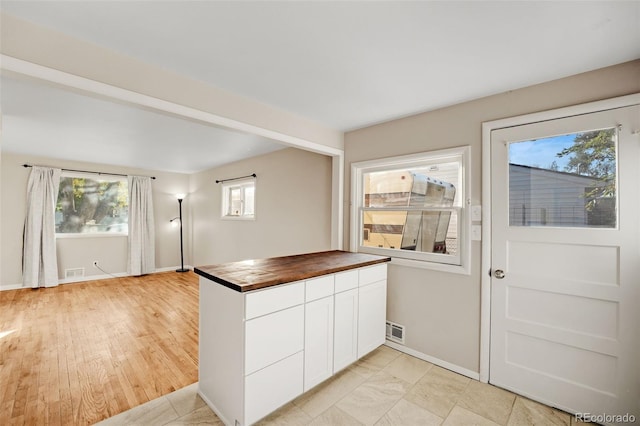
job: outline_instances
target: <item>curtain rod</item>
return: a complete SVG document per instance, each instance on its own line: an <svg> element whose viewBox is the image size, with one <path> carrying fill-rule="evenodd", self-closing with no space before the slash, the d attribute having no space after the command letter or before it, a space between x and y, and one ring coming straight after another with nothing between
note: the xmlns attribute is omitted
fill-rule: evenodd
<svg viewBox="0 0 640 426"><path fill-rule="evenodd" d="M90 173L100 175L121 176L129 176L125 174L112 173L108 173L92 171L83 170L69 169L63 168L60 170L74 172L86 173ZM27 164L23 164L23 167L27 168L28 167L33 167L33 165ZM148 176L152 179L156 179L156 177L154 176Z"/></svg>
<svg viewBox="0 0 640 426"><path fill-rule="evenodd" d="M216 183L222 183L227 181L231 181L235 180L242 179L250 177L256 178L258 176L254 173L250 175L233 178L226 179L220 180L216 180Z"/></svg>

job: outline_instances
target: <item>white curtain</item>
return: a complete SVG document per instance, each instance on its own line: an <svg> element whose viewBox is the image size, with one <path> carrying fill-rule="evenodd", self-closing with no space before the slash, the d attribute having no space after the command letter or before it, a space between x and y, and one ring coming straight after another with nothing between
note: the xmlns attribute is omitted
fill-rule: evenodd
<svg viewBox="0 0 640 426"><path fill-rule="evenodd" d="M23 287L52 287L58 285L58 275L55 230L55 209L60 181L61 169L33 166L28 180L27 191L26 214L23 242Z"/></svg>
<svg viewBox="0 0 640 426"><path fill-rule="evenodd" d="M150 177L128 176L129 192L129 217L128 224L129 228L128 249L128 273L136 276L151 273L155 271L155 235L151 179Z"/></svg>

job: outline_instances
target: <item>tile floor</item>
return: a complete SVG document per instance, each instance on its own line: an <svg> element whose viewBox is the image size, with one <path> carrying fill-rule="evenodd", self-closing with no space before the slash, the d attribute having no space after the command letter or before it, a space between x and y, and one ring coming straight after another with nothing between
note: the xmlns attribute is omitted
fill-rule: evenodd
<svg viewBox="0 0 640 426"><path fill-rule="evenodd" d="M441 425L571 425L575 423L573 416L540 404L501 389L465 377L385 346L381 347L325 382L291 402L261 421L259 425L371 425L418 426ZM221 425L222 423L197 394L197 383L100 422L100 426L127 425Z"/></svg>

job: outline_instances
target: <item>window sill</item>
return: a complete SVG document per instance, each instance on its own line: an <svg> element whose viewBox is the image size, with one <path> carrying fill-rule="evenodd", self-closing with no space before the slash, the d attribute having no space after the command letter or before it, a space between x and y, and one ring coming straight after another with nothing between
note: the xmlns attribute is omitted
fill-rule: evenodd
<svg viewBox="0 0 640 426"><path fill-rule="evenodd" d="M416 260L400 258L396 257L392 257L391 264L392 265L415 268L432 270L463 275L470 275L469 269L464 267L465 266L439 263L427 261Z"/></svg>
<svg viewBox="0 0 640 426"><path fill-rule="evenodd" d="M117 237L128 237L128 233L120 232L119 233L113 232L95 232L93 233L56 233L56 239L60 239L91 238Z"/></svg>
<svg viewBox="0 0 640 426"><path fill-rule="evenodd" d="M392 253L388 250L384 249L378 249L374 247L361 247L357 249L352 248L352 251L357 252L386 256L391 258L391 264L399 266L433 270L464 275L470 275L470 271L467 266L450 263L441 263L433 260L423 259L414 259L396 256L396 253Z"/></svg>
<svg viewBox="0 0 640 426"><path fill-rule="evenodd" d="M221 218L222 220L241 221L255 221L255 216L222 216Z"/></svg>

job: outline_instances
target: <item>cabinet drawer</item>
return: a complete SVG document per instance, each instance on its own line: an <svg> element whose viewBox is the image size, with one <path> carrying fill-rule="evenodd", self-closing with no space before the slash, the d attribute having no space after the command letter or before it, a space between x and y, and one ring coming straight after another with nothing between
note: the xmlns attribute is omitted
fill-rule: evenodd
<svg viewBox="0 0 640 426"><path fill-rule="evenodd" d="M301 281L290 284L278 286L246 294L245 299L245 319L248 320L263 315L304 303L304 282Z"/></svg>
<svg viewBox="0 0 640 426"><path fill-rule="evenodd" d="M272 364L302 350L304 345L304 305L299 305L294 307L250 320L245 322L245 376Z"/></svg>
<svg viewBox="0 0 640 426"><path fill-rule="evenodd" d="M334 275L327 275L316 278L310 279L306 281L306 294L305 301L309 302L315 300L332 295L334 292Z"/></svg>
<svg viewBox="0 0 640 426"><path fill-rule="evenodd" d="M295 398L303 392L303 352L299 352L251 375L245 377L245 418L244 424L248 425L253 423Z"/></svg>
<svg viewBox="0 0 640 426"><path fill-rule="evenodd" d="M358 287L359 274L357 269L348 271L335 274L335 293L346 291Z"/></svg>
<svg viewBox="0 0 640 426"><path fill-rule="evenodd" d="M387 264L380 264L374 266L366 267L359 270L359 285L361 286L373 283L382 280L386 280L387 276Z"/></svg>

